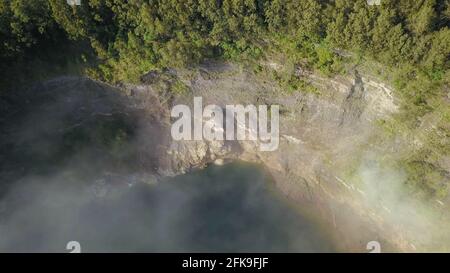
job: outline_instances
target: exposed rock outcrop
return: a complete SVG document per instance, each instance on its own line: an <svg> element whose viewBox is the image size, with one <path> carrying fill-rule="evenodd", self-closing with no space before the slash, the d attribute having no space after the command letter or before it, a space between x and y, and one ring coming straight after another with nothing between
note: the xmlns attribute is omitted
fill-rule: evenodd
<svg viewBox="0 0 450 273"><path fill-rule="evenodd" d="M430 230L430 225L421 225L420 229L407 225L414 222L427 221L416 215L411 215L411 220L405 222L393 220L393 216L404 211L393 211L392 204L380 197L372 198L371 187L364 183L356 184L346 180L346 173L349 168L360 168L366 159L370 162L371 154L386 153L386 148L377 146L372 139L377 136L378 129L376 122L398 111L391 89L377 80L366 75L360 75L356 70L353 75L332 78L325 78L311 73L307 74L308 80L320 90L320 94L306 93L301 91L288 94L279 88L277 83L272 82L230 64L209 65L200 68L197 73L178 71L172 73L189 88L189 93L167 98L168 93L155 84L154 76L152 83L138 87L127 87L138 101L149 92L167 103L162 105L169 111L175 104L184 104L192 106L193 97L199 96L203 98L204 105L215 104L223 107L228 104L276 104L281 106L280 129L280 146L276 152L260 152L257 143L250 141L220 142L196 141L172 142L168 148L168 169L160 170L160 173L180 174L218 159L234 158L264 164L273 176L280 190L314 218L329 228L330 233L334 235L338 246L348 251L365 251L366 243L374 240L381 241L384 251L416 251L419 246L422 250L441 249L430 244L429 236L421 236Z"/></svg>
<svg viewBox="0 0 450 273"><path fill-rule="evenodd" d="M337 248L348 251L364 251L368 241L380 240L384 251L408 251L441 249L429 244L426 232L422 234L404 222L393 220L395 209L377 198L372 198L367 190L373 185L348 181L347 170L352 167L358 169L364 162L373 153L385 153L386 149L373 144L372 140L378 133L377 121L399 111L389 87L366 75L354 74L330 79L311 73L301 73L319 90L319 94L298 91L287 94L275 83L231 64L211 63L194 70L166 71L162 73L152 72L142 78L144 84L114 87L84 78L60 78L35 87L30 93L28 102L11 100L2 118L2 149L7 152L3 154L1 171L5 181L15 181L35 166L36 160L50 161L60 168L71 164L71 160L59 156L58 148L67 148L66 141L73 136L87 140L69 148L76 147L77 158L94 158L98 165L97 172L103 175L94 176L93 192L100 195L104 193L105 185L122 181L132 173L125 186L129 186L136 182L154 183L162 177L179 175L211 163L219 164L236 159L264 164L273 176L279 189L290 199L335 237ZM280 148L273 152L261 152L256 141L173 141L170 135L170 110L174 105L183 104L192 106L194 97L202 96L204 105L213 104L223 107L228 104L280 105ZM24 164L16 155L26 150L29 158L42 155L33 159L34 165ZM16 165L24 169L22 174L11 176ZM184 91L176 96L172 89L181 85ZM429 229L429 225L422 225L420 231ZM32 148L21 144L36 143ZM37 120L46 120L46 124L38 124ZM32 149L48 149L36 153ZM281 64L271 64L277 68Z"/></svg>

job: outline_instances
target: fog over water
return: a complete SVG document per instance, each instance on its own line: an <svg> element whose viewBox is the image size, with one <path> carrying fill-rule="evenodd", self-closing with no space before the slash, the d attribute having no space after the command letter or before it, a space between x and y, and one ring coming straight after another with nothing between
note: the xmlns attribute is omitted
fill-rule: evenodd
<svg viewBox="0 0 450 273"><path fill-rule="evenodd" d="M191 251L198 252L206 251L245 252L288 252L332 251L330 244L316 232L315 228L284 202L271 187L269 179L259 167L240 163L234 163L224 166L211 166L204 170L163 181L155 185L139 184L118 190L106 189L103 197L93 194L92 187L69 185L56 176L50 181L39 181L25 182L8 195L7 200L10 210L3 216L0 228L0 248L2 252L6 251L69 252L64 248L69 241L79 241L83 252L97 251L104 252L128 251L151 252Z"/></svg>

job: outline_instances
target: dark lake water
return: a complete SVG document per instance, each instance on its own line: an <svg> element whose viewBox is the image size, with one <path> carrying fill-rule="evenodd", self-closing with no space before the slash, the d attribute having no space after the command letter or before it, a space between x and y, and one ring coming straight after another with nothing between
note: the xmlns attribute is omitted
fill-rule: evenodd
<svg viewBox="0 0 450 273"><path fill-rule="evenodd" d="M274 190L269 177L257 166L240 163L234 163L223 166L211 166L203 170L163 181L155 185L137 184L110 198L94 198L90 192L74 186L70 187L58 185L54 183L34 183L15 190L7 202L14 205L2 218L0 226L0 251L43 251L68 252L65 248L68 241L79 241L83 252L222 252L325 252L332 251L332 247L316 228L295 210Z"/></svg>

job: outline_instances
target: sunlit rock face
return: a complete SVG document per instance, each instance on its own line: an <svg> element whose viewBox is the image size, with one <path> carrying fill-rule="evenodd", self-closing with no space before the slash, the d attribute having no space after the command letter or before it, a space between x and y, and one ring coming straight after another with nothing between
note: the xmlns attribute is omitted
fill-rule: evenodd
<svg viewBox="0 0 450 273"><path fill-rule="evenodd" d="M125 190L143 183L154 185L165 179L206 167L210 163L221 165L237 159L263 164L273 177L276 188L318 223L332 238L340 251L366 251L366 243L373 240L381 242L384 250L414 251L421 247L430 249L428 234L429 227L415 224L426 220L414 214L408 221L397 221L396 214L405 212L404 206L383 200L386 183L401 181L401 171L391 175L377 167L376 158L400 147L396 144L373 141L378 135L377 122L397 112L398 108L390 88L376 79L358 72L330 79L303 71L302 75L320 92L286 92L277 84L231 64L213 63L188 71L169 70L161 73L152 72L142 77L142 85L123 84L114 87L88 79L65 77L46 82L26 91L28 99L3 102L5 113L2 117L1 149L7 152L0 155L4 194L13 182L25 181L31 177L57 173L60 180L85 183L92 195L99 199L119 196ZM170 111L177 103L192 106L194 97L202 97L204 104L214 104L223 107L228 104L280 104L280 142L278 150L271 152L260 152L258 143L253 141L174 141L170 135ZM349 170L357 174L361 182L349 181ZM181 84L185 87L183 92L173 92ZM383 177L384 184L373 177ZM276 68L282 64L270 64ZM389 200L399 199L396 195Z"/></svg>
<svg viewBox="0 0 450 273"><path fill-rule="evenodd" d="M334 234L339 245L346 251L366 251L366 243L375 240L381 242L385 251L416 251L418 245L434 249L425 231L429 228L419 223L426 221L422 216L415 215L408 221L397 221L394 216L416 208L412 203L398 206L397 200L403 199L399 191L395 191L395 197L385 198L390 186L403 183L402 170L385 170L378 165L378 159L402 147L398 144L376 139L381 135L377 123L400 111L389 86L374 78L356 71L349 75L328 78L303 71L301 76L319 91L317 92L286 92L276 83L230 64L207 64L194 71L167 71L171 76L186 86L189 91L175 96L169 95L170 83L166 83L166 88L161 88L160 82L168 77L153 72L150 79L139 86L126 86L126 90L137 98L149 93L154 94L163 101L167 109L171 109L174 105L183 104L193 107L193 97L202 97L204 104L215 104L223 107L230 104L254 105L265 104L281 105L279 150L270 153L261 152L256 141L233 141L231 147L222 142L172 142L169 156L173 172L190 170L220 158L234 158L261 163L268 167L279 190L315 217ZM384 173L383 181L367 178L366 171ZM280 68L283 64L271 65ZM402 232L409 228L409 233Z"/></svg>

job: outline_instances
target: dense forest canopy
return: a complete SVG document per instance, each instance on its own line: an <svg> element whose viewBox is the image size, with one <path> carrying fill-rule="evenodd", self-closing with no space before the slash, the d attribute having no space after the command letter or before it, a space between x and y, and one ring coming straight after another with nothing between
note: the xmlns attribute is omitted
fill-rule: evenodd
<svg viewBox="0 0 450 273"><path fill-rule="evenodd" d="M154 68L192 65L206 58L219 57L231 59L241 55L258 57L265 48L275 43L287 47L299 48L297 56L311 58L315 55L328 55L316 45L328 48L338 48L356 51L372 56L382 63L398 66L407 64L418 67L431 78L442 78L448 65L450 48L450 3L445 0L401 0L383 0L381 6L368 5L366 0L301 0L188 0L184 1L172 0L82 0L81 6L69 6L65 0L3 0L0 4L1 58L5 60L19 58L26 54L40 54L34 50L45 44L60 48L68 44L67 39L88 41L95 51L100 69L100 76L107 80L115 81L135 79L149 70ZM315 56L322 66L333 64L332 56Z"/></svg>
<svg viewBox="0 0 450 273"><path fill-rule="evenodd" d="M329 75L342 72L344 59L342 52L351 53L354 57L377 62L390 69L391 79L403 101L404 115L398 119L412 130L420 118L428 113L437 113L441 116L444 139L449 139L450 112L446 98L449 94L450 16L450 0L381 0L381 5L368 5L366 0L130 0L81 0L81 6L69 6L65 0L0 0L0 66L2 94L14 83L29 81L35 74L39 78L55 70L62 71L71 67L81 65L91 77L114 83L125 81L138 81L141 76L151 70L164 68L193 66L207 59L215 58L234 61L256 60L269 57L271 53L284 54L290 62ZM406 165L412 169L417 181L427 180L431 170L425 169L423 159L438 150L442 155L450 155L448 143L430 138L431 151L418 150L420 160L411 155ZM431 191L439 191L442 187L442 171L436 169L436 177L430 185Z"/></svg>

